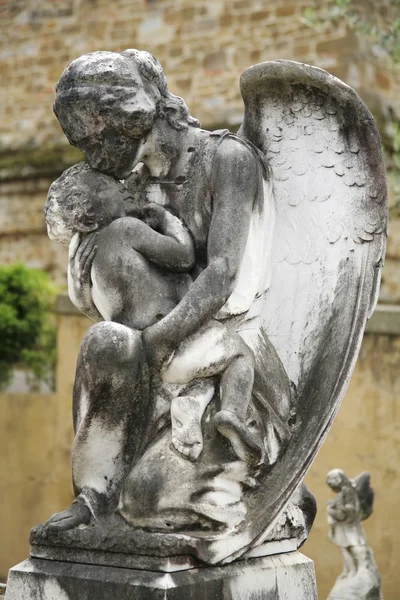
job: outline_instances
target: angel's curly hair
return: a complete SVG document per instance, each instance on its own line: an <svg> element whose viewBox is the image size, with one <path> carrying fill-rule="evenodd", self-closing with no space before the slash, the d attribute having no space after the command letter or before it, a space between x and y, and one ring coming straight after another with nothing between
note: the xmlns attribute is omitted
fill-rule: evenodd
<svg viewBox="0 0 400 600"><path fill-rule="evenodd" d="M132 85L132 67L136 65L142 78L145 91L153 100L156 106L157 114L163 118L174 128L178 130L185 129L189 126L200 127L199 121L191 116L188 108L183 99L173 94L168 90L166 77L158 60L148 52L134 49L128 49L120 53L104 51L91 52L76 59L64 70L56 87L56 96L54 104L54 111L57 117L68 107L70 100L75 97L77 88L81 89L82 96L88 104L93 101L93 90L97 86L101 86L105 89L125 88L127 96ZM117 128L120 123L126 124L126 114L120 106L114 105L112 111L108 113L108 117Z"/></svg>

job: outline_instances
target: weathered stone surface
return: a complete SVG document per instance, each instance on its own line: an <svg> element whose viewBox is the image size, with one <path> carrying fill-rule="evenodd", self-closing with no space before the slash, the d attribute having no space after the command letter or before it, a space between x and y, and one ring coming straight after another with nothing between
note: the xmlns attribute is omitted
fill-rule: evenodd
<svg viewBox="0 0 400 600"><path fill-rule="evenodd" d="M49 530L43 524L32 529L30 537L31 549L30 557L81 563L171 572L202 565L196 556L199 539L187 533L160 533L134 528L118 514L113 514L106 519L102 519L84 528L78 528L59 533ZM248 551L242 558L264 556L296 550L300 542L306 535L305 529L292 524L286 513L269 536L269 541ZM292 504L289 510L300 513L300 509Z"/></svg>
<svg viewBox="0 0 400 600"><path fill-rule="evenodd" d="M266 540L297 539L299 546L304 540L315 516L315 500L300 482L333 419L350 376L365 323L375 305L386 238L387 200L384 169L378 133L370 114L355 92L321 69L289 61L262 63L246 70L240 79L246 113L237 136L225 131L202 131L183 101L170 93L160 63L149 53L132 49L120 53L96 52L78 58L65 69L58 83L54 110L70 142L84 151L88 162L69 168L50 188L45 210L49 238L69 246L68 277L70 297L76 307L98 323L88 331L78 359L74 397L75 441L71 460L76 499L69 509L50 518L41 531L32 533L33 552L41 545L107 551L107 530L116 509L131 527L160 533L166 555L181 555L179 547L182 532L190 541L192 554L208 564L228 563ZM146 549L151 556L158 549L150 544Z"/></svg>
<svg viewBox="0 0 400 600"><path fill-rule="evenodd" d="M103 567L30 559L13 568L9 577L6 595L6 600L94 600L164 600L200 600L204 598L218 600L317 600L313 562L297 552L239 562L225 567L201 568L177 573L163 574L119 568Z"/></svg>
<svg viewBox="0 0 400 600"><path fill-rule="evenodd" d="M388 304L378 304L373 314L367 323L365 333L399 336L400 334L400 308L398 305ZM66 315L70 314L77 315L81 314L72 303L68 295L66 293L57 295L56 309L57 313Z"/></svg>
<svg viewBox="0 0 400 600"><path fill-rule="evenodd" d="M71 457L75 498L69 509L52 516L44 526L32 534L33 552L51 558L50 545L69 560L75 548L79 560L110 550L123 555L123 541L138 532L128 552L131 565L145 567L148 554L156 563L160 554L166 557L167 568L186 560L180 546L208 565L229 564L266 541L295 540L299 546L307 536L315 515L315 501L301 481L332 422L351 375L366 320L375 306L386 239L387 202L384 167L378 134L371 115L353 90L321 69L289 61L262 63L246 70L240 81L246 109L240 132L201 130L182 99L170 94L160 63L148 53L131 49L121 53L97 52L78 58L67 67L59 80L54 110L70 142L85 152L87 162L68 169L50 188L45 210L50 239L69 246L68 278L70 298L78 309L97 322L84 338L78 360L74 390L74 423L76 436ZM127 521L121 531L109 536L117 512ZM292 594L290 579L285 578L281 589L269 590L277 596ZM253 582L250 597L259 592ZM142 549L143 562L134 555Z"/></svg>
<svg viewBox="0 0 400 600"><path fill-rule="evenodd" d="M180 549L175 538L171 536L170 546L166 543L165 536L140 532L133 536L131 531L125 528L125 547L121 538L121 551L115 551L115 538L112 534L102 543L93 544L88 543L84 545L77 543L73 545L46 545L39 539L37 544L31 543L30 558L94 565L126 568L171 573L205 566L194 555L195 544L189 539L183 540ZM244 560L295 551L298 546L298 540L294 538L267 542L250 550L237 560ZM137 542L141 537L145 542L144 547L138 547ZM136 544L131 543L134 536ZM186 554L174 554L180 551ZM95 550L96 545L100 548ZM108 549L113 546L112 551Z"/></svg>

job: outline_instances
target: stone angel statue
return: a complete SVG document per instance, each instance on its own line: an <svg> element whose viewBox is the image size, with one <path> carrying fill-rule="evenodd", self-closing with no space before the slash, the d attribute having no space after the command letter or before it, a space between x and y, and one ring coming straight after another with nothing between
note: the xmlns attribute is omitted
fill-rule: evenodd
<svg viewBox="0 0 400 600"><path fill-rule="evenodd" d="M380 588L380 575L372 551L368 546L366 538L361 522L366 519L372 514L374 494L370 484L370 473L363 472L353 479L349 479L341 469L334 469L328 473L326 481L330 488L337 493L336 497L328 503L327 510L329 528L330 526L329 536L332 542L339 546L343 556L344 566L343 572L338 578L329 596L329 600L383 600Z"/></svg>
<svg viewBox="0 0 400 600"><path fill-rule="evenodd" d="M355 362L366 322L376 303L386 240L387 192L379 135L368 109L351 88L321 69L290 61L272 61L248 68L240 78L245 110L239 133L202 130L182 99L171 94L159 62L147 52L129 49L121 53L94 52L75 59L64 71L56 87L55 113L68 140L84 152L87 163L72 167L51 186L45 210L50 238L69 245L68 279L71 302L96 322L83 340L77 366L73 400L76 437L71 454L75 500L71 506L31 532L32 556L67 557L69 547L85 561L96 561L110 553L134 556L188 556L212 564L229 562L266 541L290 541L294 549L305 540L315 515L315 500L302 481L337 412Z"/></svg>

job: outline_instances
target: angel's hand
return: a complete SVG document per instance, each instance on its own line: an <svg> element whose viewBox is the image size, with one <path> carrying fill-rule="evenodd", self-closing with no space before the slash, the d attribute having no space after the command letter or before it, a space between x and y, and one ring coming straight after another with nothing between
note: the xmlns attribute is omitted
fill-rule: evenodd
<svg viewBox="0 0 400 600"><path fill-rule="evenodd" d="M91 296L91 279L90 274L93 261L97 249L96 242L98 233L94 232L87 235L82 239L78 233L75 234L71 241L69 249L68 278L68 289L71 300L77 308L92 318L98 318L99 314L94 308ZM96 313L95 317L92 313L94 309Z"/></svg>
<svg viewBox="0 0 400 600"><path fill-rule="evenodd" d="M71 241L69 255L69 264L76 283L80 285L85 285L90 279L90 273L95 253L97 249L96 240L97 242L97 231L86 235L83 239L79 237L79 234L76 234Z"/></svg>
<svg viewBox="0 0 400 600"><path fill-rule="evenodd" d="M168 342L162 331L159 327L159 323L157 323L145 329L142 333L142 341L147 360L150 366L156 369L160 369L162 365L171 354L174 348L172 344Z"/></svg>
<svg viewBox="0 0 400 600"><path fill-rule="evenodd" d="M342 521L346 518L346 514L345 513L341 507L333 506L328 506L328 515L334 519L336 521Z"/></svg>

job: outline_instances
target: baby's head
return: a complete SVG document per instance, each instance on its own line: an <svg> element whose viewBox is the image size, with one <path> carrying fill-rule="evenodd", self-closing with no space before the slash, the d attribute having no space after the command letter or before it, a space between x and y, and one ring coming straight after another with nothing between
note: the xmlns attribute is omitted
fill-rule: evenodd
<svg viewBox="0 0 400 600"><path fill-rule="evenodd" d="M335 492L340 492L343 486L347 483L350 483L344 472L340 469L333 469L328 473L326 478L326 482L331 489Z"/></svg>
<svg viewBox="0 0 400 600"><path fill-rule="evenodd" d="M128 191L123 184L113 177L92 170L87 163L81 162L66 170L50 187L44 209L48 234L53 241L68 245L76 232L87 233L103 228L116 219L125 215L125 202L129 197Z"/></svg>

